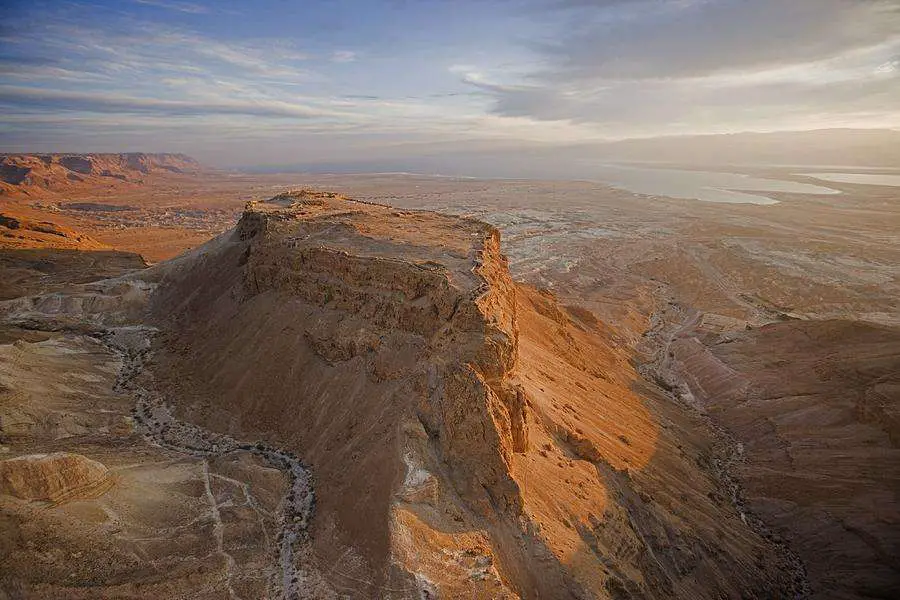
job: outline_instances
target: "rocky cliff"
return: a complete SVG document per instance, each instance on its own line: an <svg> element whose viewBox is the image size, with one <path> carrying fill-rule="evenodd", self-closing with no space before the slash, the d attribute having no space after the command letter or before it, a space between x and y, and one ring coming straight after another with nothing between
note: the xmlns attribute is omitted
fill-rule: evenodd
<svg viewBox="0 0 900 600"><path fill-rule="evenodd" d="M147 175L166 173L189 173L198 171L201 167L195 160L183 154L161 153L123 153L115 154L0 154L0 194L15 195L31 195L49 192L59 192L74 188L87 187L120 182L140 183Z"/></svg>
<svg viewBox="0 0 900 600"><path fill-rule="evenodd" d="M637 378L627 353L612 342L613 333L584 312L568 311L548 295L511 281L496 229L477 221L354 202L330 194L300 193L250 205L235 230L155 271L160 284L151 309L159 330L152 369L156 384L181 418L236 437L265 439L304 458L315 478L316 510L310 526L308 564L328 593L376 597L574 598L769 597L792 593L795 574L785 553L752 530L721 488L724 484L697 464L714 453L700 423L667 407Z"/></svg>

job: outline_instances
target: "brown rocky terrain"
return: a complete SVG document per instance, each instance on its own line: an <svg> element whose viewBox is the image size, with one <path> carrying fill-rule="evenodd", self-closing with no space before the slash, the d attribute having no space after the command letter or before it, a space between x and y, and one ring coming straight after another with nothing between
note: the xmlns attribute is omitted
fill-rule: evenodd
<svg viewBox="0 0 900 600"><path fill-rule="evenodd" d="M46 220L45 215L26 210L0 212L0 267L2 274L0 285L0 301L59 287L64 288L70 284L120 275L128 271L146 266L142 258L136 254L118 251L70 227Z"/></svg>
<svg viewBox="0 0 900 600"><path fill-rule="evenodd" d="M49 221L37 221L17 215L0 213L0 236L2 236L2 247L7 248L24 249L37 247L58 249L89 250L109 249L110 247L72 229Z"/></svg>
<svg viewBox="0 0 900 600"><path fill-rule="evenodd" d="M705 448L676 449L680 442L662 430L664 418L633 391L638 379L625 353L606 342L600 324L571 316L550 298L511 282L495 230L478 222L321 198L301 198L288 208L259 203L245 214L233 239L166 279L157 301L166 317L154 372L168 396L181 398L184 415L213 429L266 435L303 456L316 476L317 510L311 533L313 560L334 590L387 598L389 591L435 588L442 595L549 597L603 596L626 593L656 597L775 593L792 585L777 552L745 525L729 504L713 499L717 481L697 469L694 460ZM678 420L665 426L689 429L691 424ZM458 556L448 567L448 547Z"/></svg>
<svg viewBox="0 0 900 600"><path fill-rule="evenodd" d="M185 155L161 153L125 153L117 154L0 154L0 195L9 196L21 195L30 196L67 192L73 189L95 189L120 183L142 183L147 175L162 173L186 173L200 171L200 165L193 159Z"/></svg>
<svg viewBox="0 0 900 600"><path fill-rule="evenodd" d="M678 338L672 346L676 368L685 380L689 395L739 439L745 459L738 469L750 510L773 526L779 536L789 536L800 555L806 557L811 584L834 598L889 597L897 590L897 551L900 547L900 520L894 508L900 477L900 416L897 404L900 393L900 331L890 327L834 320L776 322L755 330L723 334L707 332L699 338Z"/></svg>
<svg viewBox="0 0 900 600"><path fill-rule="evenodd" d="M232 225L246 199L237 197L221 199L220 193L210 194L206 186L209 172L191 158L180 154L127 153L123 154L8 154L0 156L0 248L115 249L141 254L146 260L156 261L170 257L188 248L199 244ZM229 177L222 175L217 180L227 182Z"/></svg>
<svg viewBox="0 0 900 600"><path fill-rule="evenodd" d="M100 495L111 486L108 469L100 463L89 459L81 455L61 452L59 453L26 455L0 462L0 477L3 489L16 498L27 500L35 500L58 504L71 499Z"/></svg>
<svg viewBox="0 0 900 600"><path fill-rule="evenodd" d="M0 589L9 598L183 597L226 598L231 588L242 597L261 597L267 588L270 559L266 540L275 532L275 514L284 485L281 473L244 451L208 460L146 443L135 428L132 414L134 399L115 391L123 360L97 338L72 331L39 331L37 322L23 329L7 324L3 327L4 342L0 347L0 418L3 454L0 499ZM225 558L233 553L241 558L235 567Z"/></svg>
<svg viewBox="0 0 900 600"><path fill-rule="evenodd" d="M79 465L100 464L109 474L96 488L78 467L32 469L40 489L76 489L58 501L2 495L1 589L13 597L344 597L851 598L892 597L898 588L897 531L898 274L896 193L889 187L844 185L839 196L781 195L779 206L730 206L642 197L588 183L461 180L407 176L202 176L164 173L113 189L70 186L64 195L11 196L1 237L0 417L1 455L30 465L65 452ZM236 229L168 263L147 268L135 250L154 260L166 259L232 225L245 201L267 197L298 179L402 207L393 209L316 192L286 193L248 207ZM495 229L478 221L410 210L427 207L488 220L504 232L502 255ZM553 288L553 294L510 278Z"/></svg>
<svg viewBox="0 0 900 600"><path fill-rule="evenodd" d="M696 416L718 432L717 452L700 456L701 463L725 475L729 483L717 492L733 500L750 524L794 550L808 572L808 596L815 598L893 597L900 588L900 567L891 557L897 553L898 520L896 455L898 392L891 381L900 370L898 336L900 287L897 188L889 186L838 184L839 195L776 194L777 206L726 205L630 195L585 182L486 181L412 176L304 176L306 182L341 186L364 198L412 208L428 208L481 217L502 229L513 276L553 288L565 301L588 307L613 329L617 344L635 348L641 376L662 386L670 402ZM742 171L760 176L804 180L785 167ZM709 376L739 372L706 389Z"/></svg>
<svg viewBox="0 0 900 600"><path fill-rule="evenodd" d="M4 588L26 596L67 597L101 596L290 597L670 598L783 597L802 587L802 576L786 549L760 535L721 491L723 483L714 470L697 466L714 453L715 436L702 420L678 410L633 370L629 349L614 342L616 333L586 311L562 308L550 294L512 282L496 229L477 221L349 201L333 194L303 193L251 205L236 228L174 261L115 279L71 286L68 291L9 300L2 305L10 359L1 372L6 480L33 473L42 481L58 480L55 470L28 468L37 452L68 452L107 469L108 490L76 494L57 504L4 489ZM39 537L68 552L66 577L57 575L62 559L29 542Z"/></svg>

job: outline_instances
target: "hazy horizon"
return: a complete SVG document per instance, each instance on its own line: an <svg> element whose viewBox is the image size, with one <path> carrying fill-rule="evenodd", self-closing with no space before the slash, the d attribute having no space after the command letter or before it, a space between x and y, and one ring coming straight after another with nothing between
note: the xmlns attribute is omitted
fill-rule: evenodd
<svg viewBox="0 0 900 600"><path fill-rule="evenodd" d="M676 0L457 0L355 0L253 3L164 0L97 1L93 2L10 2L0 33L0 64L5 80L0 86L0 151L180 151L217 167L384 160L411 164L425 156L450 159L469 151L508 155L623 139L744 132L806 131L826 128L890 129L900 125L900 5L887 0Z"/></svg>

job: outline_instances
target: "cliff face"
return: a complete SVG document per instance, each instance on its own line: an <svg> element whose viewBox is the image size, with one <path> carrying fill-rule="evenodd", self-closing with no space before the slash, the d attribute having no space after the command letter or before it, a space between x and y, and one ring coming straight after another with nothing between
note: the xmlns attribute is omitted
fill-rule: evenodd
<svg viewBox="0 0 900 600"><path fill-rule="evenodd" d="M500 254L498 233L485 224L427 213L405 213L335 198L305 198L288 208L262 204L250 207L234 232L166 269L155 304L167 331L155 371L167 393L183 398L183 409L212 426L277 439L313 464L317 485L316 533L311 536L322 564L348 556L356 578L370 581L369 585L408 588L412 577L391 554L397 550L389 516L402 497L446 504L451 525L520 513L523 499L510 473L512 454L524 449L525 416L521 393L509 380L516 353L513 286ZM500 581L495 577L481 586L489 596Z"/></svg>
<svg viewBox="0 0 900 600"><path fill-rule="evenodd" d="M364 597L670 598L769 597L787 593L792 583L784 561L717 490L721 483L697 465L711 451L700 424L658 403L649 389L643 397L628 355L613 344L611 332L584 313L565 310L551 297L511 281L496 229L476 221L353 202L328 194L303 193L250 205L235 230L153 271L160 285L151 306L159 330L152 369L159 389L182 418L242 439L258 438L301 455L315 477L316 509L311 523L309 564L335 593L349 590Z"/></svg>
<svg viewBox="0 0 900 600"><path fill-rule="evenodd" d="M17 195L29 195L44 192L58 192L79 187L87 187L119 182L140 182L143 176L160 173L186 173L199 171L201 167L194 159L182 154L160 153L124 153L120 154L12 154L0 155L0 194Z"/></svg>
<svg viewBox="0 0 900 600"><path fill-rule="evenodd" d="M501 252L498 231L474 221L455 221L434 215L403 214L383 209L333 201L326 203L298 203L295 208L273 210L261 204L247 212L237 229L238 238L249 242L242 290L248 297L279 296L302 302L316 313L314 322L304 328L304 340L317 356L333 366L360 358L376 383L405 380L424 386L427 394L411 398L417 416L439 443L439 448L459 486L475 498L486 515L493 506L521 506L508 472L515 447L512 431L524 451L524 415L518 391L508 380L516 358L515 293ZM441 235L459 245L450 256L444 257ZM438 240L419 239L420 228L432 229Z"/></svg>

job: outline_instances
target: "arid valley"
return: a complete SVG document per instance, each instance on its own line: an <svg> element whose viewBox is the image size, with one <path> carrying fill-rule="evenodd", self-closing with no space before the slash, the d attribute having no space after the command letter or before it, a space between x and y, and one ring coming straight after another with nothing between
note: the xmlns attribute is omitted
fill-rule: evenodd
<svg viewBox="0 0 900 600"><path fill-rule="evenodd" d="M713 202L640 193L598 182L489 179L403 174L255 174L209 169L182 155L6 155L0 226L0 598L892 598L900 589L900 415L900 187L818 179L809 167L679 167L828 188L824 193L760 192L763 203Z"/></svg>

